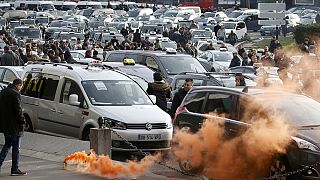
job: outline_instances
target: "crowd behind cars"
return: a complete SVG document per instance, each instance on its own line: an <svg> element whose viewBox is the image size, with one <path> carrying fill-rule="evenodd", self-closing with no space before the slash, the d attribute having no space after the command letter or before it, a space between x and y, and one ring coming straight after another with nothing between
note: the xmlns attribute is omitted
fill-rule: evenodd
<svg viewBox="0 0 320 180"><path fill-rule="evenodd" d="M308 95L317 100L320 98L318 91L313 91L319 86L313 82L318 80L319 54L317 42L307 38L300 46L301 52L295 56L288 57L275 35L290 33L290 28L300 24L319 22L318 7L295 7L287 11L285 27L258 26L259 10L253 9L241 9L237 6L227 10L219 9L203 13L199 7L183 7L161 6L140 7L137 3L122 4L111 2L104 4L92 2L88 3L58 2L46 4L16 1L14 4L15 10L2 11L4 18L0 20L1 25L0 36L1 63L0 70L0 88L4 88L16 78L24 79L24 87L22 91L24 110L28 131L54 134L88 140L91 127L98 127L97 119L101 117L114 129L139 148L148 151L170 149L173 132L172 119L175 126L196 132L208 112L220 110L222 114L230 114L227 118L242 121L236 113L241 114L233 103L249 89L241 91L245 87L286 87ZM247 49L241 46L235 47L238 42L248 38L248 31L260 31L261 35L273 35L269 45L262 49ZM114 150L131 151L125 142L113 135L112 146ZM291 94L294 101L301 103L300 98L305 98L308 103L320 105L309 97ZM315 113L315 118L320 110L305 109L305 114ZM181 168L185 171L192 171L191 166L181 163ZM298 125L307 126L316 123L309 121ZM294 139L299 143L305 143L305 139ZM307 17L313 20L304 21ZM319 137L314 140L318 144ZM297 164L289 164L294 168Z"/></svg>

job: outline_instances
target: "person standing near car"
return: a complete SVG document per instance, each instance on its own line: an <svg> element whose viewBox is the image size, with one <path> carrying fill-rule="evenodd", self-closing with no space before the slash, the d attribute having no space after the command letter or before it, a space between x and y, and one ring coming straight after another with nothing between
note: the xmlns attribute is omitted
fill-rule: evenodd
<svg viewBox="0 0 320 180"><path fill-rule="evenodd" d="M17 54L16 54L11 50L9 46L5 46L4 49L4 54L2 55L0 65L3 66L19 66L24 64L20 61L20 59Z"/></svg>
<svg viewBox="0 0 320 180"><path fill-rule="evenodd" d="M237 43L238 39L237 35L232 31L234 30L231 30L231 32L228 37L228 39L229 43L233 46Z"/></svg>
<svg viewBox="0 0 320 180"><path fill-rule="evenodd" d="M20 79L15 79L12 84L10 84L4 89L0 93L0 132L4 133L5 140L5 144L2 148L0 155L0 168L1 168L10 148L12 147L12 159L11 176L17 176L26 175L26 172L22 172L19 168L20 141L20 139L23 134L25 122L22 112L20 90L22 89L23 81Z"/></svg>
<svg viewBox="0 0 320 180"><path fill-rule="evenodd" d="M181 104L184 98L189 91L193 86L193 79L187 78L184 83L182 88L179 89L177 93L175 93L172 101L171 111L170 115L172 116L170 117L174 117L176 111Z"/></svg>
<svg viewBox="0 0 320 180"><path fill-rule="evenodd" d="M167 102L166 98L171 98L171 93L170 86L168 83L164 82L162 75L158 72L155 72L153 75L154 81L153 83L149 83L148 86L147 93L150 95L155 95L156 97L156 105L162 109L164 111L168 110L167 109Z"/></svg>

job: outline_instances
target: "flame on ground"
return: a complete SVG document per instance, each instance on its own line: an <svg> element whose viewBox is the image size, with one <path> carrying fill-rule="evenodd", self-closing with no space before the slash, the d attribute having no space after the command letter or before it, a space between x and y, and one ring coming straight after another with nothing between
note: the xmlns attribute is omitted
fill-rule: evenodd
<svg viewBox="0 0 320 180"><path fill-rule="evenodd" d="M65 158L64 163L65 169L79 171L84 173L93 174L100 176L111 178L125 177L134 178L141 175L147 171L154 163L156 161L159 159L159 155L151 156L152 155L146 156L139 162L132 161L128 161L127 165L120 163L114 163L108 156L100 155L96 155L92 149L89 156L85 151L80 152L76 152L70 155Z"/></svg>

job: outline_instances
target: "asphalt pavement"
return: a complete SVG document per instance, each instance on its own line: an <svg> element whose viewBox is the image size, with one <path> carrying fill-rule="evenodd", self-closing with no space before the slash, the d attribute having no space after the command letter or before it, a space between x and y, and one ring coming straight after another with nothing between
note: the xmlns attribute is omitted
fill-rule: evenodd
<svg viewBox="0 0 320 180"><path fill-rule="evenodd" d="M90 143L89 142L72 139L58 137L26 132L22 138L21 149L20 168L28 173L28 176L16 177L10 176L11 160L11 154L8 155L1 169L0 176L1 180L19 179L38 180L46 179L47 180L54 180L59 179L68 180L77 179L75 180L90 179L107 179L104 177L99 177L95 175L85 174L64 169L63 165L63 161L66 156L77 151L84 151L89 152ZM148 179L156 180L169 179L175 180L184 179L193 179L193 178L186 176L160 165L154 164L149 170L141 176L136 178L141 180ZM127 164L119 161L124 161L133 155L130 153L118 153L113 154L113 163L118 163ZM167 164L175 168L179 169L177 163L168 159ZM0 134L0 146L1 148L4 142L4 138L2 134ZM116 178L119 179L128 179L126 178Z"/></svg>

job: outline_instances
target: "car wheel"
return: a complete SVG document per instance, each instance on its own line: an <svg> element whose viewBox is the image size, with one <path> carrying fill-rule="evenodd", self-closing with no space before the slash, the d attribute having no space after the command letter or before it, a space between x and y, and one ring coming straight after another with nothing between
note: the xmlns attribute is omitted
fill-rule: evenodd
<svg viewBox="0 0 320 180"><path fill-rule="evenodd" d="M179 160L179 166L181 170L187 173L195 174L199 174L199 173L203 172L204 168L202 165L198 167L194 167L191 162L190 160Z"/></svg>
<svg viewBox="0 0 320 180"><path fill-rule="evenodd" d="M27 116L25 116L26 123L25 126L25 131L30 132L34 132L32 123L29 117Z"/></svg>
<svg viewBox="0 0 320 180"><path fill-rule="evenodd" d="M280 157L275 157L272 162L270 166L270 176L273 176L287 173L287 172L291 171L288 163L286 158L284 157L282 157L278 156ZM280 178L275 178L275 180L290 180L293 178L291 177L278 177Z"/></svg>

